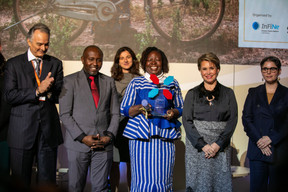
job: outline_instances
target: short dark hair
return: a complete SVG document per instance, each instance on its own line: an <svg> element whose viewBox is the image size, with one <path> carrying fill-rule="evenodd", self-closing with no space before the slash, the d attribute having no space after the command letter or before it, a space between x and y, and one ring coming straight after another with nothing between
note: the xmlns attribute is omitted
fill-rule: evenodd
<svg viewBox="0 0 288 192"><path fill-rule="evenodd" d="M134 74L140 76L139 69L139 62L134 52L131 48L127 47L122 47L118 49L114 58L114 62L111 68L111 77L115 79L114 80L118 81L122 80L124 76L123 73L121 66L119 65L119 61L121 53L125 51L128 51L130 54L132 58L132 65L130 71L131 74Z"/></svg>
<svg viewBox="0 0 288 192"><path fill-rule="evenodd" d="M31 28L30 29L28 33L27 38L28 39L31 41L34 33L36 30L40 30L40 31L45 33L48 34L48 35L50 39L50 30L48 26L42 23L38 23L36 24Z"/></svg>
<svg viewBox="0 0 288 192"><path fill-rule="evenodd" d="M169 65L168 60L164 52L156 47L147 47L142 53L142 55L140 61L142 69L146 72L146 61L147 63L148 56L151 52L155 51L161 54L162 64L162 69L163 73L168 73L169 71Z"/></svg>
<svg viewBox="0 0 288 192"><path fill-rule="evenodd" d="M83 52L82 56L84 56L84 53L88 50L86 49L94 48L98 49L102 57L103 57L104 53L103 55L103 52L98 46L94 45L90 45L86 47Z"/></svg>
<svg viewBox="0 0 288 192"><path fill-rule="evenodd" d="M213 62L211 63L215 64L216 68L220 70L220 61L218 57L216 56L217 55L211 52L208 53L206 53L202 55L198 58L198 63L197 61L198 66L198 70L202 69L201 68L201 63L204 61Z"/></svg>
<svg viewBox="0 0 288 192"><path fill-rule="evenodd" d="M281 63L280 59L274 56L270 56L266 57L263 59L262 60L260 63L261 69L262 67L266 61L270 61L273 62L277 67L279 71L281 68Z"/></svg>

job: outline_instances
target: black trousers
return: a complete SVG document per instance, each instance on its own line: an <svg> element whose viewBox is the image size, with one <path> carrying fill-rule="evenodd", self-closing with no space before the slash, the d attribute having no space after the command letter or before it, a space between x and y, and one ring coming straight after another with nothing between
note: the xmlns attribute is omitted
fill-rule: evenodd
<svg viewBox="0 0 288 192"><path fill-rule="evenodd" d="M43 135L41 131L39 131L37 138L34 145L31 149L27 150L23 149L10 148L10 160L12 175L18 179L22 180L23 182L29 186L31 185L32 168L35 158L37 166L37 178L36 182L40 184L45 183L49 183L56 184L56 175L57 153L57 147L53 148L49 147L45 140Z"/></svg>
<svg viewBox="0 0 288 192"><path fill-rule="evenodd" d="M288 187L287 183L288 179L287 174L287 165L285 165L281 163L271 163L260 161L254 161L250 160L249 162L250 168L250 192L275 192L288 191Z"/></svg>

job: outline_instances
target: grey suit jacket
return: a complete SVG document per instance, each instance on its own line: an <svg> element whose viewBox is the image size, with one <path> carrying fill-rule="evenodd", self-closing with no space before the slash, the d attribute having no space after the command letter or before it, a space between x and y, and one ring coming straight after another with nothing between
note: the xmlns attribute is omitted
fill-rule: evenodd
<svg viewBox="0 0 288 192"><path fill-rule="evenodd" d="M80 71L65 77L64 80L64 84L59 98L60 116L63 125L66 130L65 143L66 148L76 151L83 152L87 152L91 149L86 145L76 140L76 138L82 134L91 135L101 134L99 135L102 136L104 131L108 131L116 135L119 122L119 104L114 79L99 72L99 80L100 96L98 106L96 109L90 88L83 69ZM113 149L112 143L110 144L104 148L108 151Z"/></svg>

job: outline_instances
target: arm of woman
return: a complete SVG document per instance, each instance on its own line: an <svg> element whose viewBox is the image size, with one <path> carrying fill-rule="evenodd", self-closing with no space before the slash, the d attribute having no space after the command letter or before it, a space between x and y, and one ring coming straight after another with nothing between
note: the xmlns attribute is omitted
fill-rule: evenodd
<svg viewBox="0 0 288 192"><path fill-rule="evenodd" d="M271 145L276 145L286 139L287 139L288 135L288 127L287 129L288 121L288 90L286 87L283 91L283 86L281 86L276 90L275 95L276 93L276 92L282 90L280 91L282 92L278 93L278 97L274 95L275 97L275 101L277 101L277 105L274 101L275 106L274 107L274 112L273 116L274 122L274 128L270 130L267 136L262 136L263 140L261 141L265 142L264 138L267 137L266 139L266 143L269 142L269 138L271 141Z"/></svg>
<svg viewBox="0 0 288 192"><path fill-rule="evenodd" d="M229 101L229 106L230 116L225 127L224 131L220 133L220 134L216 142L210 145L214 146L213 147L217 152L220 150L224 150L225 147L230 144L230 140L233 134L237 124L238 118L238 109L237 102L235 96L235 95L232 89L228 89L227 93L227 97ZM225 93L224 95L226 95Z"/></svg>
<svg viewBox="0 0 288 192"><path fill-rule="evenodd" d="M132 80L128 85L126 90L122 101L120 107L120 112L122 116L130 117L134 117L136 115L140 113L140 109L139 111L140 106L138 105L134 106L136 99L137 94L136 91L134 83L136 81ZM131 111L130 110L131 107ZM130 114L131 113L131 116Z"/></svg>
<svg viewBox="0 0 288 192"><path fill-rule="evenodd" d="M198 152L202 151L202 148L207 144L204 140L204 139L199 133L196 128L194 124L193 118L194 106L194 96L195 94L193 90L189 90L185 98L184 103L183 111L182 120L185 130L186 134L186 136L188 139L197 150L198 148Z"/></svg>
<svg viewBox="0 0 288 192"><path fill-rule="evenodd" d="M266 146L265 148L261 149L260 149L263 155L269 156L272 155L272 152L270 148L272 146Z"/></svg>
<svg viewBox="0 0 288 192"><path fill-rule="evenodd" d="M262 149L267 147L267 146L271 144L272 140L267 136L264 136L258 140L257 143L258 148Z"/></svg>
<svg viewBox="0 0 288 192"><path fill-rule="evenodd" d="M137 115L141 113L143 113L144 116L145 114L145 112L142 112L144 111L139 109L143 107L141 104L135 105L135 103L137 96L137 92L135 86L135 82L133 79L128 85L126 90L122 101L120 107L120 112L122 116L130 117L132 118ZM149 113L148 116L150 115Z"/></svg>
<svg viewBox="0 0 288 192"><path fill-rule="evenodd" d="M173 98L173 102L174 108L172 109L167 110L167 115L165 115L165 118L168 120L170 120L174 118L178 118L178 117L182 116L183 106L183 99L181 89L177 81L178 80L174 80L175 88L175 96Z"/></svg>
<svg viewBox="0 0 288 192"><path fill-rule="evenodd" d="M242 121L244 128L244 130L251 141L256 144L261 137L262 137L260 133L253 124L255 116L253 108L256 104L255 105L254 100L256 93L256 89L254 88L250 88L244 105L242 116Z"/></svg>

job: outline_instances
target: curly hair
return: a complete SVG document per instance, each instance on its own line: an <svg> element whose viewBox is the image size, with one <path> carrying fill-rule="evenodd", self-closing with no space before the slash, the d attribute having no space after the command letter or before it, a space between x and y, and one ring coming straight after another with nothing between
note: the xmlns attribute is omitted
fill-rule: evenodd
<svg viewBox="0 0 288 192"><path fill-rule="evenodd" d="M132 58L132 65L129 71L130 71L131 74L134 74L140 76L139 67L139 61L138 61L136 56L134 52L131 48L127 47L122 47L118 49L114 58L114 62L111 68L111 76L114 80L119 81L123 79L123 72L121 66L119 65L119 61L121 53L125 51L128 51L130 54Z"/></svg>
<svg viewBox="0 0 288 192"><path fill-rule="evenodd" d="M162 64L162 69L163 73L168 73L169 71L169 67L168 60L164 52L156 47L147 47L142 53L142 55L140 61L142 69L146 72L146 64L148 57L148 56L151 52L155 51L161 54Z"/></svg>

